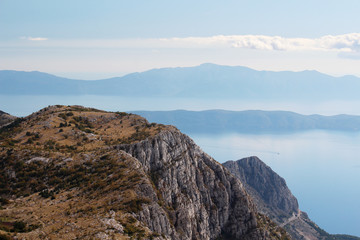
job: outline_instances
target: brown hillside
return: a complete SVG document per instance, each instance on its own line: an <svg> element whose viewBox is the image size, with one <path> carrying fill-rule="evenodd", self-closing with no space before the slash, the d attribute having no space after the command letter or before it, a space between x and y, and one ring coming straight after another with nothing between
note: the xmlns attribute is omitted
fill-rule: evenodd
<svg viewBox="0 0 360 240"><path fill-rule="evenodd" d="M199 148L190 138L178 131L175 127L149 123L144 119L136 115L117 112L107 112L79 106L50 106L24 118L18 118L10 124L0 129L0 239L176 239L290 239L285 231L265 217L257 213L254 205L240 182L223 167Z"/></svg>

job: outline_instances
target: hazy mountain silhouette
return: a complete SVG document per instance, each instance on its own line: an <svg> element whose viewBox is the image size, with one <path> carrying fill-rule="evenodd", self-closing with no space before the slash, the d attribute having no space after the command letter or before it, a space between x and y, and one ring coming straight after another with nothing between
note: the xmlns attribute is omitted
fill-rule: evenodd
<svg viewBox="0 0 360 240"><path fill-rule="evenodd" d="M94 81L76 80L58 77L49 74L36 72L0 71L0 94L56 94L60 95L69 94L117 95L121 96L164 97L218 98L249 99L307 100L318 99L328 100L341 99L359 99L360 79L353 76L334 77L314 71L291 72L287 71L278 72L266 71L258 71L243 67L222 66L213 64L204 64L195 67L169 68L155 69L140 73L133 73L126 76Z"/></svg>
<svg viewBox="0 0 360 240"><path fill-rule="evenodd" d="M199 132L204 133L231 132L270 132L295 131L319 129L326 130L351 131L360 131L360 116L344 115L327 116L317 115L303 115L292 112L284 111L262 111L258 110L238 111L215 110L197 111L176 110L174 111L133 111L133 113L141 115L150 121L155 122L174 125L184 132L189 133Z"/></svg>

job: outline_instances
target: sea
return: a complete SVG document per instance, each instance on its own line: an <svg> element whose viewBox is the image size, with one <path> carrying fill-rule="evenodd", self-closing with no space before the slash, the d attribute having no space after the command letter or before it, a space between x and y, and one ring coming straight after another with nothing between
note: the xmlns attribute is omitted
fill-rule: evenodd
<svg viewBox="0 0 360 240"><path fill-rule="evenodd" d="M350 133L330 131L307 131L282 134L241 134L237 133L223 134L188 134L201 148L215 159L221 163L230 160L236 160L250 156L257 156L281 176L285 179L289 188L298 200L300 209L306 212L312 220L329 233L338 234L349 234L360 236L360 133Z"/></svg>
<svg viewBox="0 0 360 240"><path fill-rule="evenodd" d="M185 132L206 152L221 163L230 160L236 160L250 156L257 156L282 177L286 180L288 186L298 200L301 210L307 212L311 219L327 232L335 234L347 234L360 236L360 132L315 131L257 134L228 133L224 134L200 134ZM347 114L360 115L360 102L356 101L347 102L343 101L319 102L295 102L245 101L229 99L188 99L134 98L114 96L94 96L90 95L76 96L48 96L0 95L0 110L4 111L16 116L26 116L47 106L56 104L69 105L81 105L109 111L164 110L203 110L214 109L237 110L282 110L291 111L303 114L320 114L324 115Z"/></svg>

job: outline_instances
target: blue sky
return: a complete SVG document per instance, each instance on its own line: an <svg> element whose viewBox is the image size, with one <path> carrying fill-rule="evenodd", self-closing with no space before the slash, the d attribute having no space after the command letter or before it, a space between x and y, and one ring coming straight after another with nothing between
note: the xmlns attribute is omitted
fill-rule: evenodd
<svg viewBox="0 0 360 240"><path fill-rule="evenodd" d="M163 67L194 66L206 62L228 65L241 65L260 70L292 70L296 71L312 69L333 75L345 75L350 74L360 76L360 14L360 1L356 0L331 1L315 0L292 1L286 0L264 1L192 1L138 0L126 1L118 0L88 1L48 0L0 0L0 69L9 69L30 71L35 70L47 72L69 77L92 79L122 75L131 72Z"/></svg>

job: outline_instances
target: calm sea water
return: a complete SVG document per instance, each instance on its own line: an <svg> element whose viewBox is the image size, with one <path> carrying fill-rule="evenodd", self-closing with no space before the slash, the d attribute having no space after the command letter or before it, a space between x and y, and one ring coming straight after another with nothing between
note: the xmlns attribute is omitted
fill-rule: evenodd
<svg viewBox="0 0 360 240"><path fill-rule="evenodd" d="M260 135L242 134L210 135L195 135L188 133L203 150L211 155L220 162L238 159L249 156L258 156L275 171L286 180L290 189L299 200L300 208L308 213L313 221L330 233L343 233L360 236L360 133L350 133L315 131L290 134L264 134ZM72 105L81 105L111 111L152 110L173 110L177 109L196 110L215 109L238 110L258 109L263 110L286 110L306 114L319 113L317 114L331 115L343 113L360 115L360 102L328 102L324 103L260 102L249 102L229 100L209 99L205 100L183 99L166 99L154 98L150 99L103 96L13 96L0 95L0 110L4 111L17 116L26 116L44 107L55 104Z"/></svg>
<svg viewBox="0 0 360 240"><path fill-rule="evenodd" d="M237 160L249 156L257 156L261 159L276 172L285 179L293 194L297 197L301 210L307 212L312 220L328 232L335 233L352 234L360 237L360 133L351 133L320 131L311 131L298 133L275 135L263 134L259 135L243 134L209 135L194 135L188 133L201 148L220 162L224 162L228 160Z"/></svg>
<svg viewBox="0 0 360 240"><path fill-rule="evenodd" d="M180 109L196 111L214 109L219 109L239 111L244 110L278 110L291 111L303 114L319 114L326 115L345 114L360 115L360 101L342 101L320 102L316 103L312 102L296 102L288 101L284 102L264 101L248 101L229 99L208 99L174 98L170 99L158 98L134 98L115 96L84 95L80 96L54 96L10 95L0 95L0 110L4 111L16 116L26 116L46 106L59 104L64 105L81 105L109 111L161 110L176 110Z"/></svg>

